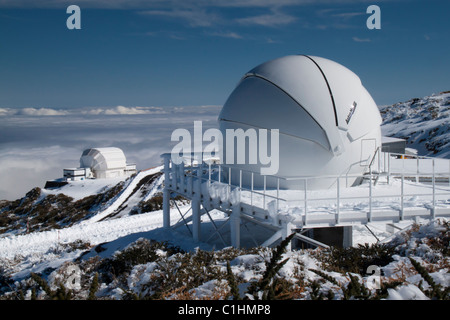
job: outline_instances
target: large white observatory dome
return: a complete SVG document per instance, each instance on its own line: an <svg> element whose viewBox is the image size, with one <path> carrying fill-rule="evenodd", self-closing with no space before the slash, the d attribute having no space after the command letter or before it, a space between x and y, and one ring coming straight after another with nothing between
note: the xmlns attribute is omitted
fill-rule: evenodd
<svg viewBox="0 0 450 320"><path fill-rule="evenodd" d="M126 163L126 158L122 150L118 148L112 147L106 148L96 148L86 149L83 153L80 159L80 168L90 168L96 178L109 178L116 177L124 175L127 166Z"/></svg>
<svg viewBox="0 0 450 320"><path fill-rule="evenodd" d="M381 145L381 117L375 102L362 84L358 76L344 66L325 58L303 55L291 55L263 63L245 74L225 103L219 116L219 126L226 141L226 129L267 129L270 134L271 129L279 129L279 168L276 176L281 177L281 186L289 188L302 188L303 181L292 179L296 177L313 177L334 175L362 174L374 156L376 151ZM308 181L308 188L328 188L337 180L316 178ZM232 164L233 167L260 173L260 168L266 166L258 160L257 164ZM223 154L225 160L227 151L224 147ZM236 158L238 150L234 151Z"/></svg>

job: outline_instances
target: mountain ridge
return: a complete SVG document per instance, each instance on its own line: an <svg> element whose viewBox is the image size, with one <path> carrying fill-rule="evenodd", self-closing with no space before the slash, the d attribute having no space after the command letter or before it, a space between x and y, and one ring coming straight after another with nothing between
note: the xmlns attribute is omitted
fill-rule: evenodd
<svg viewBox="0 0 450 320"><path fill-rule="evenodd" d="M386 136L401 138L407 140L407 147L413 148L417 150L419 155L447 158L450 158L450 91L445 91L438 94L434 94L420 98L413 98L407 101L379 107L383 120L381 127L382 134Z"/></svg>

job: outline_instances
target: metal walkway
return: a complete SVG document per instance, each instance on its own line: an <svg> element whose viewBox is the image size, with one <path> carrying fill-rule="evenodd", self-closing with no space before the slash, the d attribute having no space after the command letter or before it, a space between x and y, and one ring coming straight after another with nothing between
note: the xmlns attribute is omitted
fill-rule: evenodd
<svg viewBox="0 0 450 320"><path fill-rule="evenodd" d="M263 176L264 188L255 188L253 182L259 174L238 169L239 183L232 183L233 170L238 170L228 166L219 164L213 159L202 159L202 154L194 154L174 164L170 154L163 154L165 179L163 195L164 228L177 227L184 224L191 226L190 231L194 240L200 241L201 229L201 216L206 215L214 228L214 234L227 244L222 235L224 225L218 227L210 215L210 211L215 209L224 212L228 217L231 246L240 247L241 225L248 222L267 228L270 236L260 245L268 246L296 231L298 239L316 245L324 245L303 235L301 231L313 228L348 226L373 222L393 223L421 218L450 217L450 159L408 156L381 152L367 174L358 177L349 175L295 178L302 187L297 190L280 190L280 182L283 178L272 176ZM192 201L189 212L183 213L175 206L181 216L180 222L172 226L170 222L171 208L171 199L179 195ZM319 178L335 179L334 186L327 190L308 190L308 181ZM348 186L348 180L360 180L360 185L352 187ZM265 188L270 178L277 188ZM244 177L251 182L249 186L243 185Z"/></svg>

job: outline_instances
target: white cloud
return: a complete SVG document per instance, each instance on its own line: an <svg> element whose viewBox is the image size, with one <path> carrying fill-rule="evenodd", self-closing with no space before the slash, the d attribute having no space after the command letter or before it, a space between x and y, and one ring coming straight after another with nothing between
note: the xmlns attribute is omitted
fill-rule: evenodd
<svg viewBox="0 0 450 320"><path fill-rule="evenodd" d="M13 109L7 108L0 108L0 116L5 116L15 114L15 111Z"/></svg>
<svg viewBox="0 0 450 320"><path fill-rule="evenodd" d="M187 22L189 26L194 27L208 27L217 22L219 18L216 14L207 12L205 9L199 8L192 9L188 9L158 10L149 10L138 12L142 15L159 16L172 18L179 19L183 20Z"/></svg>
<svg viewBox="0 0 450 320"><path fill-rule="evenodd" d="M0 108L0 116L22 115L27 116L58 116L65 115L69 114L69 111L65 110L59 110L48 108L33 108L29 107L27 108L16 109L10 108Z"/></svg>
<svg viewBox="0 0 450 320"><path fill-rule="evenodd" d="M273 27L278 26L290 24L296 21L297 18L277 11L273 10L271 14L267 14L256 16L236 19L236 22L242 25L257 25L269 27Z"/></svg>
<svg viewBox="0 0 450 320"><path fill-rule="evenodd" d="M214 33L209 33L210 36L214 36L227 38L238 39L243 39L243 36L234 32L212 32Z"/></svg>
<svg viewBox="0 0 450 320"><path fill-rule="evenodd" d="M82 114L99 115L103 114L106 115L130 115L143 114L147 114L166 113L163 108L153 107L132 107L119 106L112 108L98 108L87 110L82 110L81 112Z"/></svg>
<svg viewBox="0 0 450 320"><path fill-rule="evenodd" d="M353 41L358 42L371 42L371 39L370 38L366 38L352 37Z"/></svg>
<svg viewBox="0 0 450 320"><path fill-rule="evenodd" d="M64 109L66 110L47 108L0 108L0 116L11 116L16 115L41 117L42 116L54 116L77 115L127 115L150 114L164 114L169 112L162 107L142 107L138 106L134 107L117 106L115 107L102 107L79 109Z"/></svg>
<svg viewBox="0 0 450 320"><path fill-rule="evenodd" d="M68 113L67 111L63 110L58 110L47 108L38 108L40 109L32 108L24 108L20 110L20 114L32 116L52 116L67 115Z"/></svg>

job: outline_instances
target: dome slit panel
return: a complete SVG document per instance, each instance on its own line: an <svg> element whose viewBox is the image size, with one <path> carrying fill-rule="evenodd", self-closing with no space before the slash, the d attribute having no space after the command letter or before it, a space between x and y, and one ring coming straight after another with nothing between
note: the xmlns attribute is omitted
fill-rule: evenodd
<svg viewBox="0 0 450 320"><path fill-rule="evenodd" d="M312 61L317 67L321 73L324 79L328 89L332 103L334 112L336 126L339 126L338 116L337 115L336 106L332 90L331 91L330 85L328 81L326 76L321 68L313 58L307 55L303 55Z"/></svg>

